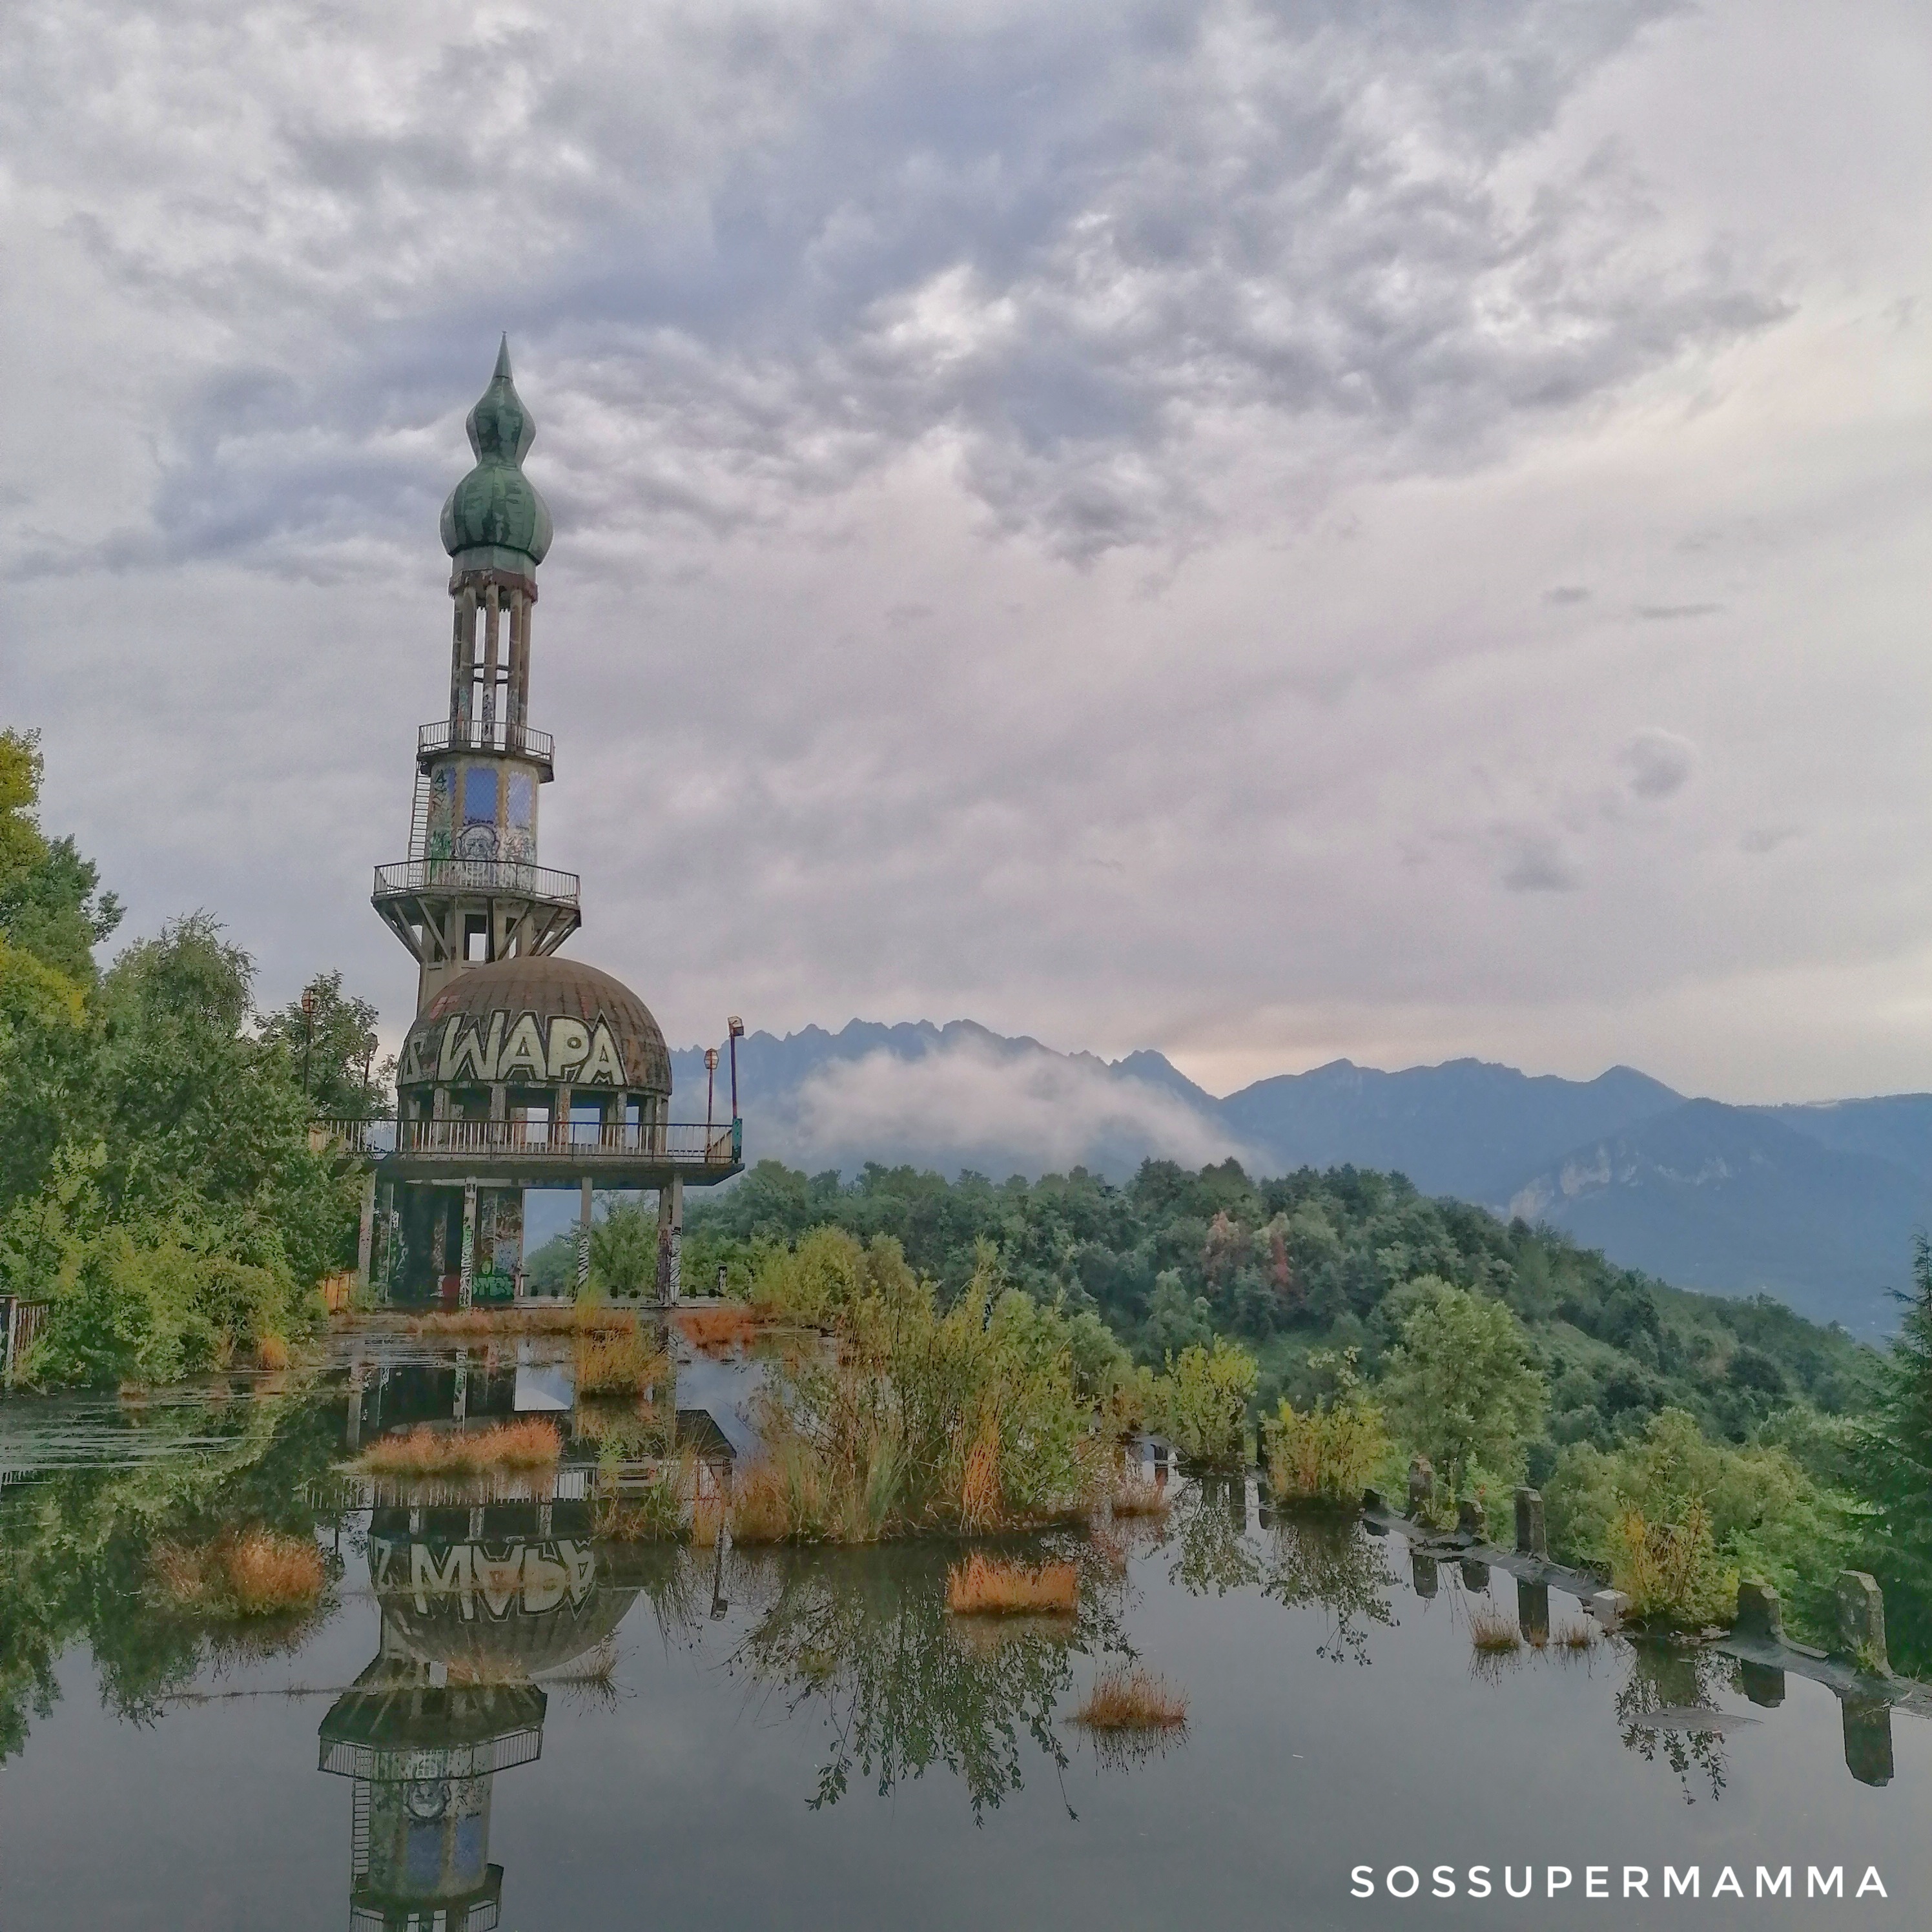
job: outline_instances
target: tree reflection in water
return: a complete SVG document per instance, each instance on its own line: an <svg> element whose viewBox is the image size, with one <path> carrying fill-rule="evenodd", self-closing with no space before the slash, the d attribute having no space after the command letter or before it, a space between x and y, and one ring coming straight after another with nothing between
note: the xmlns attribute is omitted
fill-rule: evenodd
<svg viewBox="0 0 1932 1932"><path fill-rule="evenodd" d="M1022 1786L1022 1733L1060 1770L1069 1760L1054 1723L1054 1706L1071 1685L1074 1654L1130 1651L1119 1624L1118 1582L1085 1546L1054 1552L1073 1557L1081 1569L1080 1610L1071 1618L956 1618L946 1610L946 1570L962 1554L958 1545L926 1543L859 1550L818 1548L740 1553L734 1558L732 1592L764 1605L731 1663L784 1697L788 1712L816 1707L830 1732L832 1748L819 1772L813 1808L837 1803L855 1769L883 1795L941 1763L962 1779L976 1815Z"/></svg>
<svg viewBox="0 0 1932 1932"><path fill-rule="evenodd" d="M1660 1729L1643 1721L1660 1712L1678 1712L1712 1706L1714 1690L1730 1681L1730 1661L1714 1652L1654 1642L1638 1642L1631 1647L1632 1673L1615 1699L1616 1712L1624 1746L1652 1763L1661 1760L1676 1774L1687 1804L1697 1802L1694 1785L1707 1785L1711 1800L1717 1802L1729 1781L1721 1731L1697 1731L1677 1724Z"/></svg>
<svg viewBox="0 0 1932 1932"><path fill-rule="evenodd" d="M1264 1586L1266 1594L1290 1608L1319 1604L1328 1616L1328 1631L1316 1654L1331 1660L1369 1665L1369 1625L1394 1626L1396 1622L1389 1591L1396 1580L1382 1543L1366 1535L1352 1514L1312 1509L1274 1514L1270 1559Z"/></svg>

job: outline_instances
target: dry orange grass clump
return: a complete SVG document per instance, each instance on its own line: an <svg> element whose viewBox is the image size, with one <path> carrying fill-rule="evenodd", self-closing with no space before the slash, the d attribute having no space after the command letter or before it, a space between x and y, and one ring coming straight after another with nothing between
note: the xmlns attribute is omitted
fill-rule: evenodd
<svg viewBox="0 0 1932 1932"><path fill-rule="evenodd" d="M1505 1612L1485 1606L1472 1610L1469 1620L1472 1642L1477 1651L1492 1655L1514 1652L1520 1648L1522 1640L1516 1621Z"/></svg>
<svg viewBox="0 0 1932 1932"><path fill-rule="evenodd" d="M286 1340L278 1335L269 1334L261 1336L257 1346L257 1357L260 1366L262 1370L273 1372L286 1370L290 1363L290 1351Z"/></svg>
<svg viewBox="0 0 1932 1932"><path fill-rule="evenodd" d="M1117 1481L1112 1490L1110 1499L1112 1512L1117 1517L1160 1518L1168 1514L1172 1500L1166 1487L1137 1475L1128 1475Z"/></svg>
<svg viewBox="0 0 1932 1932"><path fill-rule="evenodd" d="M716 1306L680 1308L674 1318L680 1332L692 1346L706 1353L720 1353L751 1342L765 1325L746 1306L726 1304Z"/></svg>
<svg viewBox="0 0 1932 1932"><path fill-rule="evenodd" d="M1122 1664L1103 1670L1075 1714L1074 1721L1092 1730L1106 1732L1172 1730L1185 1725L1187 1706L1184 1694L1171 1689L1163 1679L1138 1666Z"/></svg>
<svg viewBox="0 0 1932 1932"><path fill-rule="evenodd" d="M575 1347L575 1388L579 1397L619 1394L642 1394L662 1382L670 1370L668 1357L632 1324L629 1328L607 1332L589 1331L580 1335Z"/></svg>
<svg viewBox="0 0 1932 1932"><path fill-rule="evenodd" d="M152 1573L163 1595L180 1608L243 1618L260 1618L307 1611L320 1600L326 1580L321 1552L312 1541L260 1528L228 1534L199 1549L166 1544L158 1545L150 1558Z"/></svg>
<svg viewBox="0 0 1932 1932"><path fill-rule="evenodd" d="M488 1471L546 1468L555 1466L561 1454L561 1437L555 1426L544 1420L531 1419L496 1424L477 1432L442 1431L422 1424L408 1433L387 1437L370 1445L358 1460L358 1466L368 1473L404 1477L424 1477L475 1474Z"/></svg>
<svg viewBox="0 0 1932 1932"><path fill-rule="evenodd" d="M1593 1648L1598 1638L1598 1627L1587 1618L1582 1621L1568 1623L1555 1634L1554 1642L1564 1650L1572 1653L1587 1651Z"/></svg>
<svg viewBox="0 0 1932 1932"><path fill-rule="evenodd" d="M788 1540L794 1534L796 1502L784 1473L768 1460L761 1460L734 1474L725 1514L734 1544L747 1546L779 1544Z"/></svg>
<svg viewBox="0 0 1932 1932"><path fill-rule="evenodd" d="M1037 1568L997 1562L975 1552L964 1564L949 1568L946 1605L950 1612L963 1615L1072 1615L1078 1607L1078 1580L1073 1563L1049 1563Z"/></svg>

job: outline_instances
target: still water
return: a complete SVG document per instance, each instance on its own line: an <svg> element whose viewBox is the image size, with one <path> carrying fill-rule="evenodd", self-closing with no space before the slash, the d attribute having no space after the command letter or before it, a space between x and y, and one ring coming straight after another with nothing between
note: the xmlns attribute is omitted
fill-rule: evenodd
<svg viewBox="0 0 1932 1932"><path fill-rule="evenodd" d="M1510 1576L1426 1564L1352 1521L1276 1514L1248 1484L1174 1482L1166 1520L1014 1546L1078 1562L1082 1607L1072 1620L988 1628L945 1610L948 1545L862 1552L750 1551L599 1542L584 1494L598 1444L578 1433L567 1378L526 1350L472 1361L397 1343L346 1378L178 1390L163 1401L0 1402L0 1928L404 1928L420 1932L620 1926L1068 1928L1923 1924L1932 1890L1932 1724L1904 1712L1846 1711L1830 1690L1797 1676L1744 1681L1730 1660L1610 1640L1482 1659L1470 1642L1472 1612L1518 1607ZM548 1492L472 1498L374 1494L333 1474L356 1434L455 1406L475 1414L548 1407L572 1433L571 1457ZM294 1629L206 1624L154 1597L152 1548L229 1520L266 1520L319 1538L332 1578L321 1610ZM1186 1696L1185 1730L1139 1744L1095 1736L1072 1718L1097 1671L1122 1658L1141 1662ZM681 1432L722 1454L748 1441L743 1401L756 1369L688 1357L678 1382ZM1844 1868L1844 1900L1805 1901L1810 1865ZM1758 1867L1792 1867L1796 1899L1756 1898ZM1666 1867L1699 1870L1700 1898L1661 1899ZM1391 1898L1388 1874L1414 1867L1419 1895ZM1649 1898L1622 1898L1626 1866L1647 1874ZM1468 1897L1469 1867L1487 1866L1492 1897ZM1455 1897L1432 1898L1436 1866L1450 1867ZM1356 1867L1371 1868L1375 1896L1352 1896ZM1851 1896L1874 1867L1888 1895ZM1712 1897L1729 1867L1745 1897ZM1553 1628L1582 1621L1558 1597Z"/></svg>

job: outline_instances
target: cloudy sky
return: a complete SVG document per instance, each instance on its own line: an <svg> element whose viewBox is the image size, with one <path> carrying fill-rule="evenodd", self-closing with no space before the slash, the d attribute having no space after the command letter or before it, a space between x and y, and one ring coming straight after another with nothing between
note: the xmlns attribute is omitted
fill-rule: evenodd
<svg viewBox="0 0 1932 1932"><path fill-rule="evenodd" d="M560 740L542 856L585 875L584 955L636 984L678 1042L716 1038L728 1010L760 1027L954 1016L1109 1054L1154 1046L1215 1090L1340 1056L1391 1066L1471 1053L1576 1076L1628 1061L1684 1088L1748 1100L1932 1087L1932 23L1923 2L1307 0L496 4L13 0L0 50L0 341L7 448L0 476L0 716L43 730L50 825L76 832L144 930L206 905L260 956L267 998L332 964L406 1024L414 970L367 905L370 866L405 853L414 728L443 707L448 629L437 508L470 460L460 426L508 328L558 537L541 578L532 716Z"/></svg>

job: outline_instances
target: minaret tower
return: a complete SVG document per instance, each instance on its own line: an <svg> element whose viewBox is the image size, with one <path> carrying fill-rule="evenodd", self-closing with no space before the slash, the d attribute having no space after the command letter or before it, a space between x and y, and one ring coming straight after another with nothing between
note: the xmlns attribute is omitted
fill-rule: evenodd
<svg viewBox="0 0 1932 1932"><path fill-rule="evenodd" d="M553 952L580 924L579 878L538 865L538 788L554 777L554 740L528 724L532 620L538 594L536 573L552 541L551 514L521 467L536 426L514 386L506 336L490 383L466 424L476 464L451 494L442 511L441 538L452 560L453 639L448 716L420 729L408 860L378 868L372 903L419 964L418 1013L442 987L470 966Z"/></svg>

